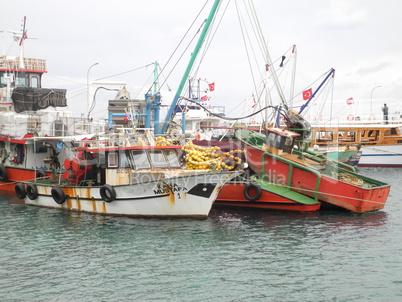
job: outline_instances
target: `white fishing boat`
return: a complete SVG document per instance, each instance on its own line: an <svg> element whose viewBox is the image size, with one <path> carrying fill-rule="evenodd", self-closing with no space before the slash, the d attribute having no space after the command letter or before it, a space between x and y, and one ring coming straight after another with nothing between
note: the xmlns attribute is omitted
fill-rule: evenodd
<svg viewBox="0 0 402 302"><path fill-rule="evenodd" d="M4 166L2 181L19 180L14 189L17 196L27 204L38 206L109 215L119 215L141 217L180 217L206 219L219 191L224 184L239 173L227 170L187 169L180 165L181 145L167 139L167 128L159 129L160 94L155 89L154 94L147 93L142 112L133 111L134 100L125 99L128 108L124 114L131 121L132 127L115 129L111 124L113 116L122 113L111 113L107 132L96 131L96 137L87 129L83 129L84 139L68 132L65 123L61 123L59 132L51 132L54 128L42 130L44 110L49 107L66 107L65 90L63 95L46 91L39 87L32 87L34 83L39 84L44 69L39 70L22 66L5 68L3 72L8 75L9 70L13 70L15 75L9 75L7 100L12 116L16 118L22 112L26 118L19 126L29 125L31 116L39 117L34 129L23 128L17 133L9 134L3 138L5 148L10 148L10 139L18 146L16 163L31 174L20 177L8 166ZM27 80L26 87L18 87L19 79L24 76ZM46 170L41 174L36 173L37 167L41 167L47 163ZM49 120L49 125L56 125L56 120ZM34 151L29 156L25 157L26 152ZM73 126L80 125L74 121ZM20 60L25 60L21 54ZM36 75L36 81L31 80ZM93 121L88 126L94 126ZM171 110L175 107L174 101ZM18 81L13 81L14 76Z"/></svg>
<svg viewBox="0 0 402 302"><path fill-rule="evenodd" d="M15 186L16 195L27 204L31 205L100 214L163 218L170 217L179 217L205 219L208 215L214 201L223 185L240 172L230 171L192 170L182 168L180 160L181 146L169 146L162 144L151 145L147 141L147 129L141 135L137 130L128 140L122 140L122 136L107 137L107 139L74 141L67 137L51 138L31 138L35 143L58 144L65 154L69 154L69 158L64 160L64 170L56 166L57 160L53 159L51 164L54 169L51 177L39 177L32 181L19 182ZM125 145L124 141L130 142Z"/></svg>
<svg viewBox="0 0 402 302"><path fill-rule="evenodd" d="M67 106L66 89L52 88L42 88L42 76L47 73L46 60L35 58L28 58L24 56L24 45L26 38L26 17L23 21L23 30L19 32L13 32L14 43L18 41L19 55L14 56L4 55L0 57L0 155L1 159L0 168L0 190L14 190L14 182L34 179L38 173L42 175L50 174L50 165L41 159L53 157L55 150L45 145L36 145L28 139L35 136L76 136L81 138L90 137L94 133L103 133L107 127L106 123L91 122L85 117L73 117ZM63 159L61 154L58 158Z"/></svg>

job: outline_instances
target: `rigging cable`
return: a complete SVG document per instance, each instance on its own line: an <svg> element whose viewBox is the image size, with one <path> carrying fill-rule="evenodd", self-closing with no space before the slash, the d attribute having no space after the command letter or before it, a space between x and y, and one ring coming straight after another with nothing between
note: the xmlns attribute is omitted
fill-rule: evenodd
<svg viewBox="0 0 402 302"><path fill-rule="evenodd" d="M180 97L183 99L192 103L194 103L196 104L207 112L211 115L225 120L239 120L248 118L253 116L257 114L266 109L271 108L276 108L276 107L269 105L265 107L264 107L257 111L251 114L246 116L233 118L229 117L224 117L218 114L216 114L212 112L202 105L197 101L194 101L190 99L185 97Z"/></svg>

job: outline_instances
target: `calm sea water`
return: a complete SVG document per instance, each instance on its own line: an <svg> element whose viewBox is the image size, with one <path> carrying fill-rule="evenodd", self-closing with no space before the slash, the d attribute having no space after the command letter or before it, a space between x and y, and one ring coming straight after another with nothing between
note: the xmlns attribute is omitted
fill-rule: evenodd
<svg viewBox="0 0 402 302"><path fill-rule="evenodd" d="M11 194L2 193L0 201L0 301L246 301L402 301L402 214L401 189L398 182L402 174L400 169L360 168L361 173L392 183L391 194L383 211L359 215L342 212L323 212L311 214L272 212L213 210L209 218L203 221L177 220L136 219L120 217L108 217L55 210L23 205Z"/></svg>

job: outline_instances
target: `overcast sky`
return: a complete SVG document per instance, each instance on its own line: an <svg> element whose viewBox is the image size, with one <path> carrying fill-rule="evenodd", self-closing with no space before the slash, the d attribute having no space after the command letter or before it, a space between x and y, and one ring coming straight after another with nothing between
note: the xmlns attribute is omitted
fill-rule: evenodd
<svg viewBox="0 0 402 302"><path fill-rule="evenodd" d="M143 97L143 93L149 88L152 66L147 66L155 61L164 66L207 0L166 0L130 1L116 0L112 1L86 0L0 0L0 30L20 30L23 17L27 16L28 39L25 44L25 57L47 59L48 74L44 76L43 86L69 89L69 104L78 112L85 112L87 71L92 64L99 63L91 68L89 75L90 81L104 78L108 81L125 82L132 97ZM384 99L402 98L402 0L308 0L304 1L286 0L255 0L254 4L273 62L279 58L293 45L297 45L296 94L307 87L331 68L335 68L334 99L345 100L351 97L360 101L370 100L372 93L375 100L374 107L379 108ZM228 114L235 108L241 107L245 99L250 98L253 88L249 83L250 77L235 5L232 0L209 47L202 73L197 75L215 83L216 89L211 97L212 104L225 106ZM184 59L172 72L166 83L175 93L194 45L184 53ZM95 112L105 116L106 100L115 96L106 92L100 95ZM11 43L11 35L6 35L2 54L16 55L19 49ZM201 19L206 18L213 2L210 0L201 14ZM167 77L176 61L177 57L164 72ZM224 0L221 12L229 1ZM131 70L131 72L111 77ZM201 26L199 20L195 27Z"/></svg>

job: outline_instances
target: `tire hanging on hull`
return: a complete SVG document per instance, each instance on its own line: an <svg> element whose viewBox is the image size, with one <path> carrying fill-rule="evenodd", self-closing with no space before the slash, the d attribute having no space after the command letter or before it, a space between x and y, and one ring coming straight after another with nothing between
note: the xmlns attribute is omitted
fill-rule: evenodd
<svg viewBox="0 0 402 302"><path fill-rule="evenodd" d="M253 202L257 200L261 197L262 192L261 187L257 184L253 183L249 183L244 189L243 193L244 193L245 198L251 202ZM253 194L250 194L250 190L254 190L256 192L253 196Z"/></svg>
<svg viewBox="0 0 402 302"><path fill-rule="evenodd" d="M27 194L26 195L26 191L23 184L21 183L17 183L15 186L15 192L17 196L19 199L23 199L25 198Z"/></svg>
<svg viewBox="0 0 402 302"><path fill-rule="evenodd" d="M60 205L64 203L66 199L66 196L62 189L59 187L55 187L51 189L51 194L55 202Z"/></svg>
<svg viewBox="0 0 402 302"><path fill-rule="evenodd" d="M116 193L114 189L111 185L105 184L100 189L100 194L102 198L104 201L109 203L115 200L116 198Z"/></svg>

